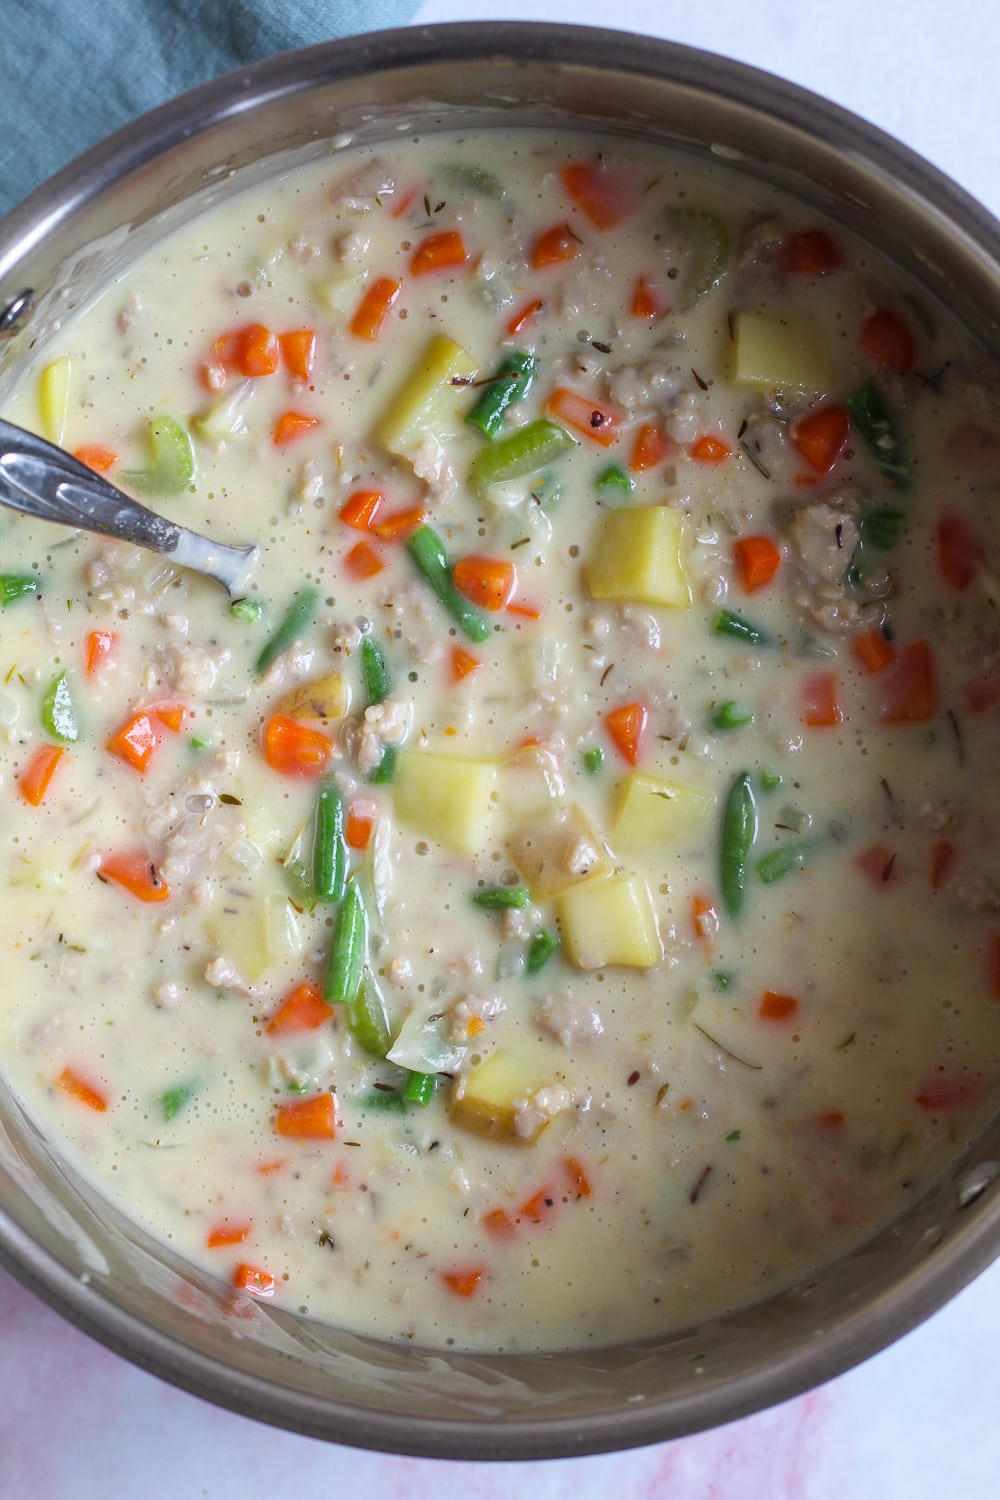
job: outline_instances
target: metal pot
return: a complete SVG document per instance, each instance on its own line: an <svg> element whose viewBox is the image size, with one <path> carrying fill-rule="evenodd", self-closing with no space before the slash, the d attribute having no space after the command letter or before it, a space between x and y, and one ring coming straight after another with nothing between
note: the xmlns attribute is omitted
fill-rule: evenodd
<svg viewBox="0 0 1000 1500"><path fill-rule="evenodd" d="M656 1442L736 1418L824 1381L875 1352L929 1315L989 1263L1000 1249L1000 1122L992 1127L903 1218L828 1269L748 1309L697 1327L627 1345L544 1355L469 1355L380 1342L264 1306L234 1307L225 1289L137 1227L73 1176L9 1094L0 1089L0 1259L70 1320L134 1362L210 1400L290 1429L352 1445L438 1457L516 1459L572 1455ZM960 190L912 153L833 105L742 65L651 39L571 27L491 24L417 28L332 43L263 62L185 95L91 150L30 197L0 227L0 401L31 350L159 235L240 187L344 143L437 129L583 123L730 160L750 176L779 186L877 245L957 315L993 354L1000 353L1000 226Z"/></svg>

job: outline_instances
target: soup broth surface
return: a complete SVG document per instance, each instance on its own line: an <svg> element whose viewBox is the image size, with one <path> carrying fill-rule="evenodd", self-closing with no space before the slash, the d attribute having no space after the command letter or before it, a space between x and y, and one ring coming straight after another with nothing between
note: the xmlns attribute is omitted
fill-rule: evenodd
<svg viewBox="0 0 1000 1500"><path fill-rule="evenodd" d="M5 408L158 510L224 541L259 540L262 555L244 600L131 547L8 517L0 529L4 987L0 1040L6 1082L93 1188L240 1293L393 1339L474 1349L552 1349L615 1341L682 1325L764 1296L857 1244L913 1201L987 1117L1000 1071L997 484L1000 479L1000 383L968 339L861 245L763 189L633 142L517 133L434 137L336 152L212 210L156 247L41 352Z"/></svg>

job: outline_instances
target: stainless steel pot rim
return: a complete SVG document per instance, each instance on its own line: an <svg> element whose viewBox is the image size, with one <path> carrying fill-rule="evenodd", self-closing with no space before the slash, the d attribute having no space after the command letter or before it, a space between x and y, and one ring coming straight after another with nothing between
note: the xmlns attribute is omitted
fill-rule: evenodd
<svg viewBox="0 0 1000 1500"><path fill-rule="evenodd" d="M990 1264L1000 1249L1000 1196L991 1195L968 1211L961 1233L950 1234L873 1306L868 1302L819 1332L814 1340L739 1383L708 1378L701 1392L681 1399L640 1401L579 1422L566 1418L430 1420L359 1409L280 1387L233 1368L221 1374L216 1362L143 1322L40 1248L16 1221L0 1209L0 1262L71 1323L139 1366L195 1394L260 1421L351 1446L437 1458L511 1460L573 1456L647 1445L730 1421L791 1397L866 1359L920 1323ZM189 138L251 108L342 79L450 60L457 66L486 56L651 77L702 93L736 99L817 139L836 141L845 156L894 181L986 262L1000 268L1000 224L966 192L913 151L849 112L793 84L734 61L676 44L615 31L548 23L486 22L425 26L367 34L275 56L224 76L172 100L88 150L28 197L0 223L0 306L23 289L7 280L35 242L52 233L82 204Z"/></svg>

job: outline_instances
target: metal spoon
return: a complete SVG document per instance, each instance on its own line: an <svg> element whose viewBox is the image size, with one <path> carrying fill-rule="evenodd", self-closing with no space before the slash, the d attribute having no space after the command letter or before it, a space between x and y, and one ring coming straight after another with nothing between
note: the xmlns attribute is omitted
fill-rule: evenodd
<svg viewBox="0 0 1000 1500"><path fill-rule="evenodd" d="M168 520L144 507L103 477L56 446L17 425L0 419L0 504L32 516L122 540L171 558L176 564L200 573L219 584L232 599L244 593L259 553L256 544L238 547L220 544Z"/></svg>

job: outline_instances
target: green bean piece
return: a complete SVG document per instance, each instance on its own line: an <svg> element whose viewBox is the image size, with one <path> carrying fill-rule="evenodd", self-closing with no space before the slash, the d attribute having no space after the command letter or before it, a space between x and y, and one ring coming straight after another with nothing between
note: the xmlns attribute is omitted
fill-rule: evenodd
<svg viewBox="0 0 1000 1500"><path fill-rule="evenodd" d="M720 609L715 616L712 627L713 634L731 637L750 644L761 645L770 644L771 639L768 633L739 614L725 609Z"/></svg>
<svg viewBox="0 0 1000 1500"><path fill-rule="evenodd" d="M612 492L617 492L628 494L634 489L634 482L628 473L618 465L612 464L602 470L598 475L595 482L595 486L599 494L606 495Z"/></svg>
<svg viewBox="0 0 1000 1500"><path fill-rule="evenodd" d="M159 1101L165 1121L172 1121L177 1115L194 1096L196 1091L194 1084L180 1084L161 1093L159 1097Z"/></svg>
<svg viewBox="0 0 1000 1500"><path fill-rule="evenodd" d="M340 901L346 888L347 848L344 834L345 820L343 800L338 789L331 781L321 786L317 797L313 849L313 893L317 901L328 903Z"/></svg>
<svg viewBox="0 0 1000 1500"><path fill-rule="evenodd" d="M405 1102L423 1107L430 1103L437 1089L438 1079L435 1074L427 1074L410 1070L401 1095Z"/></svg>
<svg viewBox="0 0 1000 1500"><path fill-rule="evenodd" d="M63 671L52 680L42 697L40 708L40 722L47 734L60 743L69 744L77 740L79 732L76 710L70 689L68 671Z"/></svg>
<svg viewBox="0 0 1000 1500"><path fill-rule="evenodd" d="M812 850L813 846L811 842L799 842L785 845L775 849L757 861L756 870L759 877L765 884L775 883L801 867Z"/></svg>
<svg viewBox="0 0 1000 1500"><path fill-rule="evenodd" d="M533 976L538 974L555 954L560 946L560 941L557 936L548 930L543 928L534 934L529 944L525 964L526 973Z"/></svg>
<svg viewBox="0 0 1000 1500"><path fill-rule="evenodd" d="M352 1035L368 1055L383 1061L392 1043L392 1038L387 1009L384 997L373 974L366 968L361 978L356 998L347 1011L347 1025Z"/></svg>
<svg viewBox="0 0 1000 1500"><path fill-rule="evenodd" d="M860 519L860 533L862 545L871 547L881 551L889 551L906 528L906 516L901 510L884 508L866 512Z"/></svg>
<svg viewBox="0 0 1000 1500"><path fill-rule="evenodd" d="M505 413L509 406L523 399L532 386L538 367L536 356L528 352L515 350L508 353L481 392L475 404L466 415L466 422L476 427L489 439L496 439L502 428Z"/></svg>
<svg viewBox="0 0 1000 1500"><path fill-rule="evenodd" d="M530 902L530 894L526 886L515 886L495 885L479 889L472 894L472 902L486 911L524 909Z"/></svg>
<svg viewBox="0 0 1000 1500"><path fill-rule="evenodd" d="M390 679L384 654L380 645L372 636L366 634L361 643L361 655L364 686L369 705L383 702L390 689Z"/></svg>
<svg viewBox="0 0 1000 1500"><path fill-rule="evenodd" d="M599 746L593 746L583 752L582 759L583 768L588 775L597 775L603 769L605 757L603 749Z"/></svg>
<svg viewBox="0 0 1000 1500"><path fill-rule="evenodd" d="M857 430L884 483L900 490L908 489L910 476L908 467L903 461L901 444L890 408L882 392L872 380L867 380L848 397L845 403Z"/></svg>
<svg viewBox="0 0 1000 1500"><path fill-rule="evenodd" d="M233 601L230 605L230 612L233 617L244 623L253 624L258 622L263 614L263 606L260 601L248 598L242 598Z"/></svg>
<svg viewBox="0 0 1000 1500"><path fill-rule="evenodd" d="M678 308L683 311L692 306L716 286L724 276L731 249L731 235L723 222L714 212L686 207L669 207L666 212L667 227L680 241L685 252L685 260L680 277L678 295Z"/></svg>
<svg viewBox="0 0 1000 1500"><path fill-rule="evenodd" d="M724 910L731 917L739 917L744 907L749 858L757 833L757 810L749 772L742 772L735 778L730 788L724 805L719 852L719 880Z"/></svg>
<svg viewBox="0 0 1000 1500"><path fill-rule="evenodd" d="M380 785L392 783L395 777L397 750L397 746L385 745L379 763L369 775L368 780L370 784Z"/></svg>
<svg viewBox="0 0 1000 1500"><path fill-rule="evenodd" d="M168 496L178 494L193 483L195 475L195 456L191 437L186 428L172 416L162 416L149 422L149 435L153 460L149 469L122 472L121 479L126 487L144 496Z"/></svg>
<svg viewBox="0 0 1000 1500"><path fill-rule="evenodd" d="M277 658L295 642L312 623L319 601L319 589L308 585L298 593L275 630L259 653L254 664L254 670L257 677L263 677Z"/></svg>
<svg viewBox="0 0 1000 1500"><path fill-rule="evenodd" d="M480 496L492 485L537 472L577 445L577 440L562 427L546 418L539 418L481 449L470 467L470 483L475 493Z"/></svg>
<svg viewBox="0 0 1000 1500"><path fill-rule="evenodd" d="M391 1088L376 1088L357 1099L362 1109L384 1113L401 1113L405 1111L406 1102L399 1092Z"/></svg>
<svg viewBox="0 0 1000 1500"><path fill-rule="evenodd" d="M734 700L729 700L718 706L710 716L710 727L717 731L723 732L730 731L750 725L754 722L754 715L748 710Z"/></svg>
<svg viewBox="0 0 1000 1500"><path fill-rule="evenodd" d="M348 884L339 907L332 940L329 965L324 990L324 997L329 1003L353 1005L359 996L367 949L368 926L367 915L360 889L355 880Z"/></svg>
<svg viewBox="0 0 1000 1500"><path fill-rule="evenodd" d="M25 598L37 595L39 591L39 580L31 574L0 574L0 605L4 608Z"/></svg>
<svg viewBox="0 0 1000 1500"><path fill-rule="evenodd" d="M433 529L425 523L415 529L406 542L407 550L418 571L431 588L468 640L482 644L492 633L492 626L482 613L463 596L454 586L451 566L443 541Z"/></svg>

